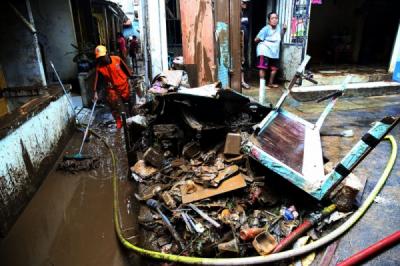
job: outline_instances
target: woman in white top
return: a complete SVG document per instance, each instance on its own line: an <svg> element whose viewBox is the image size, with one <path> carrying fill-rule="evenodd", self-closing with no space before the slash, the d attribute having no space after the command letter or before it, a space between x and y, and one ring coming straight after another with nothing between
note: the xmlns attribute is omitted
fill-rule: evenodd
<svg viewBox="0 0 400 266"><path fill-rule="evenodd" d="M282 36L286 30L286 26L284 25L282 30L278 23L279 19L277 13L273 12L268 14L268 24L260 30L255 39L255 42L258 43L256 51L257 56L258 60L257 68L259 68L260 84L260 90L265 90L265 78L267 70L271 70L268 86L272 88L278 87L278 85L274 83L274 81L279 65L279 58L280 44Z"/></svg>

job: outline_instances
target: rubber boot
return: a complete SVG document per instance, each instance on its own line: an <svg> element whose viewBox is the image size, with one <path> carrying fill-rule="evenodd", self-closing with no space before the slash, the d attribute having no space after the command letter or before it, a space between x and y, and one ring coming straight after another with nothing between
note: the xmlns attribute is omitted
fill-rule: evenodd
<svg viewBox="0 0 400 266"><path fill-rule="evenodd" d="M266 80L264 79L260 79L259 96L259 103L262 104L264 103L266 95Z"/></svg>
<svg viewBox="0 0 400 266"><path fill-rule="evenodd" d="M112 116L114 117L116 124L117 129L121 129L122 127L122 120L120 115L118 111L112 111Z"/></svg>
<svg viewBox="0 0 400 266"><path fill-rule="evenodd" d="M116 125L117 129L121 129L122 127L122 120L120 116L119 115L116 119Z"/></svg>

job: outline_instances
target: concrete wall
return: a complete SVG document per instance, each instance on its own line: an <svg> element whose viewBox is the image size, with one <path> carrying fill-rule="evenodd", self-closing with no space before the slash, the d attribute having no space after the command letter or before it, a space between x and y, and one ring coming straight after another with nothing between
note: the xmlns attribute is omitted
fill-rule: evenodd
<svg viewBox="0 0 400 266"><path fill-rule="evenodd" d="M50 103L47 107L0 140L0 231L0 235L4 236L40 185L48 170L52 168L55 161L59 155L60 149L62 149L64 144L62 140L67 138L71 129L73 114L72 110L69 106L66 96L63 96L55 101Z"/></svg>
<svg viewBox="0 0 400 266"><path fill-rule="evenodd" d="M147 21L148 43L150 52L151 68L151 78L154 78L155 76L163 71L168 69L168 55L167 46L166 27L165 4L165 0L147 0Z"/></svg>
<svg viewBox="0 0 400 266"><path fill-rule="evenodd" d="M139 9L138 16L139 14L139 23L141 46L141 50L143 54L144 71L145 77L145 84L150 85L151 78L150 75L149 62L148 39L147 18L147 11L146 11L148 7L147 2L147 0L140 0Z"/></svg>
<svg viewBox="0 0 400 266"><path fill-rule="evenodd" d="M39 42L42 46L42 50L45 61L47 76L49 82L56 81L55 77L49 63L49 59L53 62L62 80L68 80L76 78L77 70L76 64L72 61L77 52L70 44L78 45L75 33L73 18L70 2L69 0L30 0L35 21L36 26L39 33Z"/></svg>
<svg viewBox="0 0 400 266"><path fill-rule="evenodd" d="M302 46L297 46L284 44L282 45L281 58L281 69L282 75L284 80L291 80L295 74L298 67L301 63L302 51Z"/></svg>
<svg viewBox="0 0 400 266"><path fill-rule="evenodd" d="M34 35L8 5L6 0L1 2L0 5L1 14L0 19L0 41L1 45L0 56L0 64L2 65L7 83L9 87L25 86L32 85L44 85L45 81L41 71L41 58L37 56L37 53L35 49L35 40ZM29 20L25 1L12 1L14 5L22 14L25 18Z"/></svg>

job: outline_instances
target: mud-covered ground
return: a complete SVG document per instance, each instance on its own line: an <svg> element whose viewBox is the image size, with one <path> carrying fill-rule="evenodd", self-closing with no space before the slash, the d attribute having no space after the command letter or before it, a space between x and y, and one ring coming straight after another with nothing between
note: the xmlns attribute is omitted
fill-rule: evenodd
<svg viewBox="0 0 400 266"><path fill-rule="evenodd" d="M57 170L57 164L47 177L31 201L1 244L0 251L0 265L69 265L129 265L127 256L120 247L114 229L113 219L112 162L109 153L101 141L91 136L90 142L86 143L84 147L84 153L99 158L99 167L95 170L72 173ZM118 158L117 173L120 179L121 215L124 221L132 221L132 225L126 222L122 226L123 232L131 230L135 217L130 208L130 195L132 195L132 188L127 180L127 160L124 148L123 133L112 128L96 126L95 130L110 144ZM61 156L65 154L73 154L79 151L83 133L77 131L72 137ZM95 124L103 120L107 121L111 116L103 113L103 109L98 109Z"/></svg>

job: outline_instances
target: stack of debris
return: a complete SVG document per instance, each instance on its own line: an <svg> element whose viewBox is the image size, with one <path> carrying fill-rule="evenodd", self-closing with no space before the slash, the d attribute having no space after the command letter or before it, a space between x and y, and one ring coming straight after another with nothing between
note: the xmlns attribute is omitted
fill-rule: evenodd
<svg viewBox="0 0 400 266"><path fill-rule="evenodd" d="M144 243L147 247L169 253L211 257L265 255L274 251L280 241L290 234L302 221L307 210L298 211L294 206L276 195L266 184L265 175L261 175L254 170L255 162L241 151L241 147L253 132L253 126L261 121L270 110L231 90L223 90L210 97L179 93L169 93L163 96L157 96L154 100L142 106L130 124L131 146L128 154L135 163L131 168L132 177L138 184L137 200L141 202L139 217L140 226L145 229Z"/></svg>

